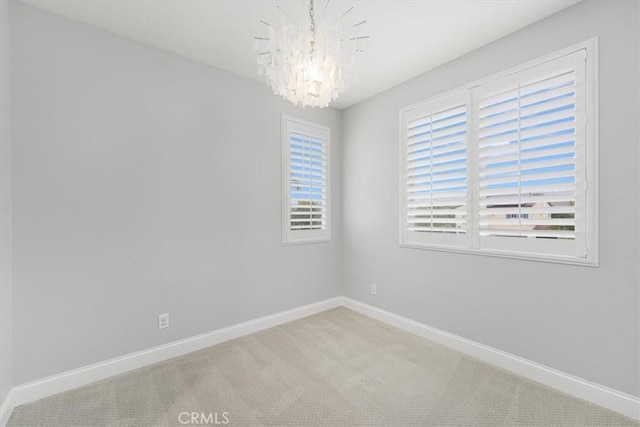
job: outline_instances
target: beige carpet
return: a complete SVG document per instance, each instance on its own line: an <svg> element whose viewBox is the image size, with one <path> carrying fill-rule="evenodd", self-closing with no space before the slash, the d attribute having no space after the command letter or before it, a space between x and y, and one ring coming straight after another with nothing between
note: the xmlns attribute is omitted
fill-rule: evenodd
<svg viewBox="0 0 640 427"><path fill-rule="evenodd" d="M223 422L228 419L231 426L362 426L639 426L632 420L467 357L462 354L343 308L339 308L261 332L16 408L8 426L52 426L61 427L84 426L181 426L180 421L190 421L190 412L205 413L198 420Z"/></svg>

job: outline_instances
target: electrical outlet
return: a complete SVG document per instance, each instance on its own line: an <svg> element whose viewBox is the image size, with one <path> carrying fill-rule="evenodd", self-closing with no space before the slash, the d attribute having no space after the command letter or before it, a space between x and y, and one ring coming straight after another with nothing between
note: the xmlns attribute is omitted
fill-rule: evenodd
<svg viewBox="0 0 640 427"><path fill-rule="evenodd" d="M371 287L371 294L373 295L377 295L377 289L376 285L372 284Z"/></svg>
<svg viewBox="0 0 640 427"><path fill-rule="evenodd" d="M166 314L162 314L158 316L158 325L159 329L164 329L169 327L169 315L167 312Z"/></svg>

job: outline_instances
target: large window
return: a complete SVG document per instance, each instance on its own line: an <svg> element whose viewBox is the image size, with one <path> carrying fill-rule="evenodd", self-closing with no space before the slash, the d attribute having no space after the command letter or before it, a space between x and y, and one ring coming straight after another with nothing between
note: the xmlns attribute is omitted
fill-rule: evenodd
<svg viewBox="0 0 640 427"><path fill-rule="evenodd" d="M288 116L283 116L282 123L283 147L283 244L292 244L322 242L330 240L330 197L329 176L330 130L326 127L296 119Z"/></svg>
<svg viewBox="0 0 640 427"><path fill-rule="evenodd" d="M546 260L597 266L597 158L595 80L595 41L590 41L479 82L401 110L401 244L407 246Z"/></svg>

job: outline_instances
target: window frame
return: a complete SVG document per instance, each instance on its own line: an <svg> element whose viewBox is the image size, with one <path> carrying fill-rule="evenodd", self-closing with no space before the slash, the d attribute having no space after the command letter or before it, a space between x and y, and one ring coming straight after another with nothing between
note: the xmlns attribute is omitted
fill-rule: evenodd
<svg viewBox="0 0 640 427"><path fill-rule="evenodd" d="M281 175L282 187L282 209L281 214L282 246L303 244L324 243L331 242L331 129L326 126L283 114L282 114L281 121L282 165ZM326 200L325 205L326 213L325 220L326 224L324 230L290 230L291 211L290 206L290 156L290 146L289 135L291 130L297 130L309 134L314 137L323 140L325 155L325 194Z"/></svg>
<svg viewBox="0 0 640 427"><path fill-rule="evenodd" d="M399 111L398 133L399 137L399 243L400 247L500 257L595 267L599 267L598 252L598 151L598 38L593 38L557 51L487 77L453 89L403 108ZM478 194L475 187L478 179L477 150L478 137L476 128L473 93L476 88L575 53L585 50L585 115L586 121L584 125L585 135L584 139L586 192L585 197L585 237L586 257L520 251L511 249L508 244L503 248L481 248L479 242L479 230L476 225L478 213ZM468 172L467 189L467 197L470 202L467 208L468 216L467 220L469 237L467 246L413 241L407 239L405 211L406 175L406 144L404 132L405 115L411 111L431 103L460 95L461 91L469 94L469 109L471 113L468 118L467 163Z"/></svg>

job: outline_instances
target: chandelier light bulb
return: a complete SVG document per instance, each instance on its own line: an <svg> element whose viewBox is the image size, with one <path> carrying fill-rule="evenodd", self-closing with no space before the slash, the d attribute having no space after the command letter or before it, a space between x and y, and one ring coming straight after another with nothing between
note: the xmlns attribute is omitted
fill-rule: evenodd
<svg viewBox="0 0 640 427"><path fill-rule="evenodd" d="M256 37L257 61L259 65L259 75L264 76L267 84L275 94L282 96L300 107L326 107L348 88L349 83L357 79L356 66L358 57L364 53L364 42L369 38L359 34L365 21L354 24L349 21L350 14L352 7L343 12L334 13L329 1L316 8L313 0L309 4L308 15L297 24L281 7L277 7L281 13L279 25L273 25L261 20L268 30L268 37Z"/></svg>

